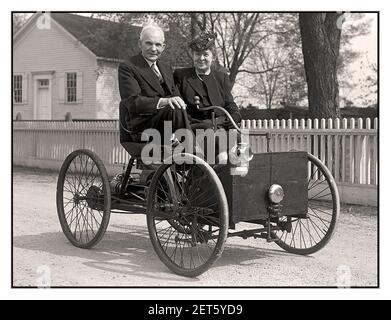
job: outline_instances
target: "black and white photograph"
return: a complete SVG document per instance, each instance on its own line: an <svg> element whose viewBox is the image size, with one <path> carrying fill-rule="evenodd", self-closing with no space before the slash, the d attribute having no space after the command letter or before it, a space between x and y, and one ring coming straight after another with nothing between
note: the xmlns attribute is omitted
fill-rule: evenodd
<svg viewBox="0 0 391 320"><path fill-rule="evenodd" d="M11 124L12 163L11 288L343 288L379 288L379 17L380 11L303 11L298 7L296 11L71 11L12 11Z"/></svg>

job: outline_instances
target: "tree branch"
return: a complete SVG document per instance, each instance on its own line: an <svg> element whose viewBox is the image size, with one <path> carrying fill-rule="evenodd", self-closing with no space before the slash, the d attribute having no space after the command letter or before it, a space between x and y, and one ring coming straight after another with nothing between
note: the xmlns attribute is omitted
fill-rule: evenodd
<svg viewBox="0 0 391 320"><path fill-rule="evenodd" d="M280 65L282 66L277 66L263 70L259 71L254 71L243 69L238 70L238 73L242 73L255 74L261 74L271 71L275 70L273 69L283 68L284 66Z"/></svg>

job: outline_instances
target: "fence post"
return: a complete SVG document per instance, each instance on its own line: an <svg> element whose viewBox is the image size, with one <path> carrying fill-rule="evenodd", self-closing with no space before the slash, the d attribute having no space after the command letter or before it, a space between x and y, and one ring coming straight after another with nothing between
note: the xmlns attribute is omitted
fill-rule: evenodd
<svg viewBox="0 0 391 320"><path fill-rule="evenodd" d="M313 153L312 149L311 145L312 146L314 138L313 137L315 136L310 133L308 134L307 135L307 152L311 153L311 154ZM312 121L311 119L307 119L307 128L309 133L312 128Z"/></svg>
<svg viewBox="0 0 391 320"><path fill-rule="evenodd" d="M366 119L366 122L365 129L369 130L370 128L371 130L372 125L371 124L371 120L368 116Z"/></svg>
<svg viewBox="0 0 391 320"><path fill-rule="evenodd" d="M365 149L366 155L366 183L369 184L370 184L371 180L371 161L372 163L373 159L371 159L371 141L370 136L365 135L366 145L366 151ZM371 130L371 120L372 119L368 118L366 120L366 130Z"/></svg>
<svg viewBox="0 0 391 320"><path fill-rule="evenodd" d="M294 134L293 137L293 149L297 150L298 148L299 150L298 142L298 138L297 134ZM298 127L299 123L298 119L294 119L293 124L293 128L297 130L300 128Z"/></svg>
<svg viewBox="0 0 391 320"><path fill-rule="evenodd" d="M350 182L353 183L355 182L355 169L356 165L355 158L355 142L354 144L355 137L353 133L350 135L349 144L349 155L350 175ZM354 118L350 118L350 129L353 130L355 129L356 123L355 125L355 120Z"/></svg>
<svg viewBox="0 0 391 320"><path fill-rule="evenodd" d="M340 181L341 171L340 173L341 163L340 165L341 160L340 155L341 154L342 146L339 142L339 139L340 137L337 132L337 134L334 135L334 148L333 146L335 157L335 161L334 159L335 167L335 172L334 177L336 181ZM335 129L339 130L340 128L340 120L341 119L337 118L335 120Z"/></svg>
<svg viewBox="0 0 391 320"><path fill-rule="evenodd" d="M287 149L285 150L290 151L291 149L291 136L288 132L287 137ZM287 122L287 129L292 130L292 119L288 119Z"/></svg>
<svg viewBox="0 0 391 320"><path fill-rule="evenodd" d="M357 150L356 154L358 167L356 173L358 176L359 183L366 183L364 182L365 170L365 139L362 135L358 135L357 138L356 145L357 143ZM362 118L358 118L358 128L359 130L363 130L363 120Z"/></svg>
<svg viewBox="0 0 391 320"><path fill-rule="evenodd" d="M280 151L286 151L286 134L284 133L283 132L280 136L280 145L281 143L280 149L281 147ZM283 119L281 121L281 129L286 129L286 121L287 120Z"/></svg>
<svg viewBox="0 0 391 320"><path fill-rule="evenodd" d="M34 130L32 131L33 137L33 157L36 158L38 157L38 142L37 135L39 131L38 130Z"/></svg>
<svg viewBox="0 0 391 320"><path fill-rule="evenodd" d="M326 153L327 165L330 171L333 173L335 169L334 163L332 155L333 148L332 147L332 138L331 131L329 132L331 133L326 135L327 137L325 148L326 148L325 153ZM329 118L328 120L327 129L333 129L333 119Z"/></svg>
<svg viewBox="0 0 391 320"><path fill-rule="evenodd" d="M347 136L343 135L341 137L341 145L342 149L341 158L341 180L342 182L346 182L347 181L346 176L346 137ZM346 118L343 118L342 121L342 129L347 130L348 128L348 122Z"/></svg>
<svg viewBox="0 0 391 320"><path fill-rule="evenodd" d="M314 136L313 154L315 157L319 158L320 152L319 148L320 142L320 138L319 134L315 133ZM319 119L314 119L313 128L315 129L319 129Z"/></svg>
<svg viewBox="0 0 391 320"><path fill-rule="evenodd" d="M323 132L320 137L320 159L327 167L326 160L326 155L325 140L325 136ZM326 119L322 118L321 121L321 129L324 130L326 129Z"/></svg>

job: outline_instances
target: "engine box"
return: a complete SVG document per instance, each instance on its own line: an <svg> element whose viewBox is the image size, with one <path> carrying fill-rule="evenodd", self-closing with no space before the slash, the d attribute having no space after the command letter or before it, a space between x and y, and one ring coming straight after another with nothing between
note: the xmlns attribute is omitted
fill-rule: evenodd
<svg viewBox="0 0 391 320"><path fill-rule="evenodd" d="M307 214L308 192L308 161L306 152L295 151L293 152L281 152L254 154L254 158L250 161L247 175L243 176L231 175L231 166L225 166L217 173L224 187L226 194L230 210L230 225L242 221L262 220L268 217L268 207L270 203L268 196L269 187L273 184L278 184L282 186L285 196L281 203L283 215L292 216L296 215Z"/></svg>

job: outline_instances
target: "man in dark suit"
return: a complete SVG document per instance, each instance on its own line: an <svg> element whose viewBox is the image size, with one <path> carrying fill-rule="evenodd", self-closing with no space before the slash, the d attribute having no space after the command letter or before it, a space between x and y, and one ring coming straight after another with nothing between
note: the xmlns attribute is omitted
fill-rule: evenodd
<svg viewBox="0 0 391 320"><path fill-rule="evenodd" d="M150 128L156 128L163 136L164 128L164 121L172 121L173 129L174 133L176 129L188 127L187 115L185 111L186 105L180 96L173 79L171 68L158 60L165 48L164 40L164 32L158 26L152 25L148 25L142 29L140 35L139 46L141 50L140 54L132 57L127 61L120 64L118 69L119 89L121 98L120 107L120 138L121 142L134 141L139 138L143 130Z"/></svg>

